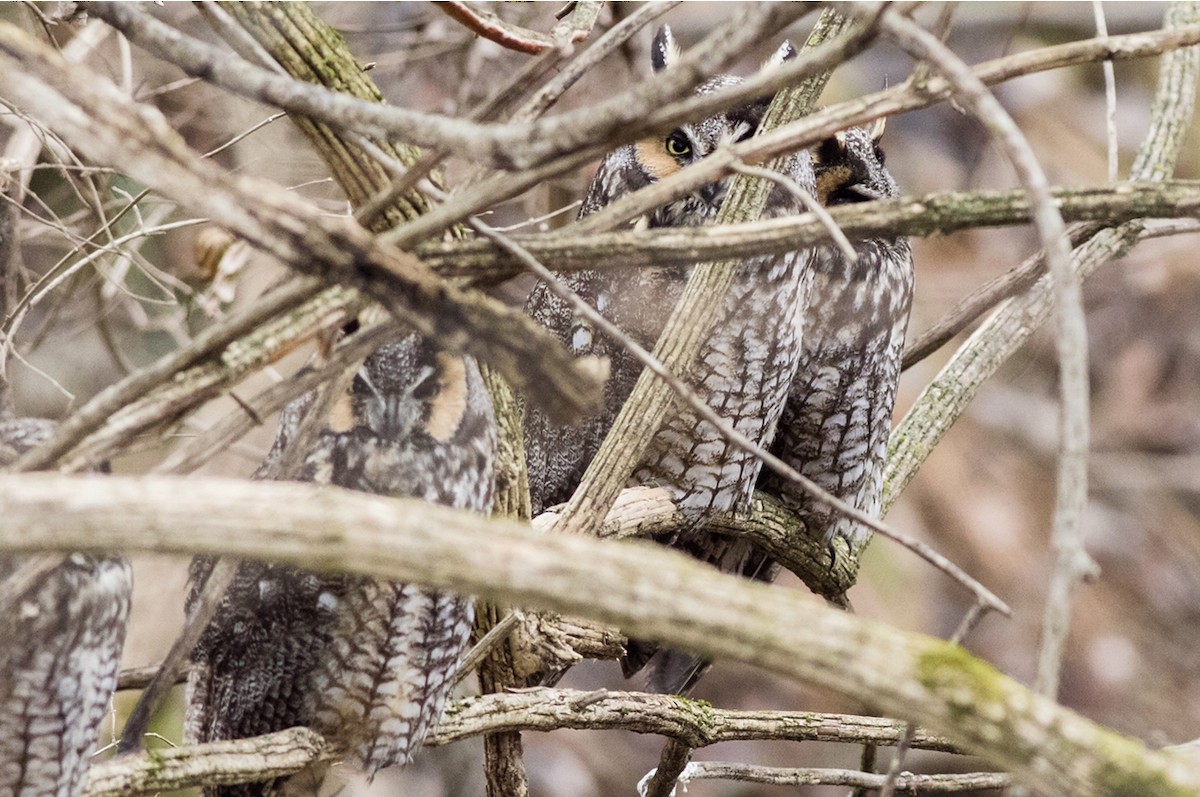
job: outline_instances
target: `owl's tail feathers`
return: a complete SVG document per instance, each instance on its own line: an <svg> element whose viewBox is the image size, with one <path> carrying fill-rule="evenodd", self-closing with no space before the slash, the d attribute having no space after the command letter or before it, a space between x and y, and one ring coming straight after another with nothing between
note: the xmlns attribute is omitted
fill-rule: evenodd
<svg viewBox="0 0 1200 797"><path fill-rule="evenodd" d="M307 767L294 775L276 781L263 791L263 797L316 797L320 792L327 773L332 762L326 761L319 761L311 764Z"/></svg>
<svg viewBox="0 0 1200 797"><path fill-rule="evenodd" d="M339 624L312 680L311 726L345 753L344 766L331 774L356 773L371 779L382 768L406 765L440 718L470 632L474 613L470 601L455 594L425 591L415 586L362 577L348 585L338 605ZM315 794L331 765L321 762L288 779L271 792L271 797L308 797Z"/></svg>
<svg viewBox="0 0 1200 797"><path fill-rule="evenodd" d="M684 696L690 693L700 679L710 668L711 662L689 653L676 649L664 649L649 664L648 684L651 691L666 694L674 694Z"/></svg>
<svg viewBox="0 0 1200 797"><path fill-rule="evenodd" d="M710 662L696 655L676 649L662 648L656 643L630 639L626 649L626 655L621 661L623 673L627 679L643 669L647 669L647 687L649 691L664 694L687 695L711 666Z"/></svg>
<svg viewBox="0 0 1200 797"><path fill-rule="evenodd" d="M628 679L640 672L660 649L658 643L641 640L629 639L626 646L626 654L620 661L624 677Z"/></svg>

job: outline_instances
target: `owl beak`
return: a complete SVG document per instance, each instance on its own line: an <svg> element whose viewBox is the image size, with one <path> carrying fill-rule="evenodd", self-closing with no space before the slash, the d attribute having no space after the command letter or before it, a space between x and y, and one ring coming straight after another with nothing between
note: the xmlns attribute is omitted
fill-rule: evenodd
<svg viewBox="0 0 1200 797"><path fill-rule="evenodd" d="M847 197L841 204L880 200L886 198L884 193L871 187L861 184L855 184L844 189L844 193L854 195L851 197Z"/></svg>
<svg viewBox="0 0 1200 797"><path fill-rule="evenodd" d="M702 200L709 205L716 205L722 201L727 191L724 181L707 184L700 188L698 192Z"/></svg>

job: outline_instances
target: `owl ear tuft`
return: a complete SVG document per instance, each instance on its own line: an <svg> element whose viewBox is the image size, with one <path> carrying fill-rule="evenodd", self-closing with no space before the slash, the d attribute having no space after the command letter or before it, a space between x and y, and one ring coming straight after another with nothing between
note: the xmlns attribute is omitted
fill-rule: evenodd
<svg viewBox="0 0 1200 797"><path fill-rule="evenodd" d="M663 24L659 29L653 39L651 50L651 60L654 73L660 72L674 64L679 59L681 52L668 25Z"/></svg>
<svg viewBox="0 0 1200 797"><path fill-rule="evenodd" d="M846 142L844 134L840 132L820 142L814 150L817 165L828 165L842 160L846 153Z"/></svg>
<svg viewBox="0 0 1200 797"><path fill-rule="evenodd" d="M761 70L767 70L776 68L788 61L793 59L797 56L797 52L790 41L785 40L775 52L767 59L762 63Z"/></svg>

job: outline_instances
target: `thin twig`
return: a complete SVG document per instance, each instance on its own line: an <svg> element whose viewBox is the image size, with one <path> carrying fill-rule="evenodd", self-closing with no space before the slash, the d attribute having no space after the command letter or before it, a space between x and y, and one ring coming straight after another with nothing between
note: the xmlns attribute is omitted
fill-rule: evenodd
<svg viewBox="0 0 1200 797"><path fill-rule="evenodd" d="M493 625L487 632L462 658L453 679L456 684L465 679L491 651L494 647L506 639L518 625L522 616L520 612L514 610L505 615L503 619Z"/></svg>
<svg viewBox="0 0 1200 797"><path fill-rule="evenodd" d="M236 574L239 564L236 559L221 557L215 561L200 594L199 600L192 606L181 633L177 637L163 662L143 692L128 718L117 748L118 754L124 755L140 750L151 722L168 693L175 685L186 668L192 652L220 605L224 593Z"/></svg>
<svg viewBox="0 0 1200 797"><path fill-rule="evenodd" d="M897 788L902 788L901 784L903 776L902 771L903 764L911 746L916 730L916 723L909 722L890 759L888 770L884 773L879 785L879 797L892 797Z"/></svg>
<svg viewBox="0 0 1200 797"><path fill-rule="evenodd" d="M158 664L139 667L127 668L119 670L116 691L142 690L146 688L159 670ZM180 682L186 677L186 672L180 674Z"/></svg>
<svg viewBox="0 0 1200 797"><path fill-rule="evenodd" d="M1119 168L1119 142L1116 125L1117 101L1115 82L1115 69L1112 60L1104 60L1102 65L1105 87L1107 155L1108 159L1108 181L1113 184L1118 180ZM1097 37L1105 40L1108 36L1107 25L1102 0L1092 0Z"/></svg>
<svg viewBox="0 0 1200 797"><path fill-rule="evenodd" d="M550 35L509 23L493 13L482 10L460 0L440 0L433 4L446 14L480 37L487 39L507 49L533 55L543 53L556 46L555 38ZM588 34L588 30L578 30L569 38L572 43L584 40Z"/></svg>
<svg viewBox="0 0 1200 797"><path fill-rule="evenodd" d="M773 182L781 186L795 197L825 228L847 262L852 265L857 263L858 256L846 235L837 225L824 207L807 191L794 180L776 171L761 167L753 167L738 161L731 166L734 172L753 176Z"/></svg>

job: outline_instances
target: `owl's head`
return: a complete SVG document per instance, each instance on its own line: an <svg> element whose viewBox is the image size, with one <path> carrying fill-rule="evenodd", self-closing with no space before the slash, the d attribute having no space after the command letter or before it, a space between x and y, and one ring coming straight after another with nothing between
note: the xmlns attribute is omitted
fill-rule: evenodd
<svg viewBox="0 0 1200 797"><path fill-rule="evenodd" d="M765 97L698 121L683 124L662 135L651 136L620 148L609 154L598 171L581 212L582 216L608 204L623 195L670 176L710 154L721 146L742 141L755 135L772 98ZM716 216L731 180L727 178L704 186L691 194L661 206L648 219L648 227L699 226ZM651 49L651 65L656 73L671 68L679 56L680 51L668 26L664 25L656 32ZM736 75L717 75L695 89L697 95L708 94L742 82ZM762 67L772 68L796 56L795 49L786 41Z"/></svg>
<svg viewBox="0 0 1200 797"><path fill-rule="evenodd" d="M416 334L385 345L367 358L355 376L350 393L349 409L352 416L351 426L363 426L385 441L400 442L419 432L444 443L458 432L467 413L469 385L467 367L463 357L440 351Z"/></svg>
<svg viewBox="0 0 1200 797"><path fill-rule="evenodd" d="M885 127L882 119L871 126L851 128L837 133L817 146L813 152L813 164L816 178L817 198L825 207L898 197L900 193L897 184L885 165L885 157L880 141Z"/></svg>

